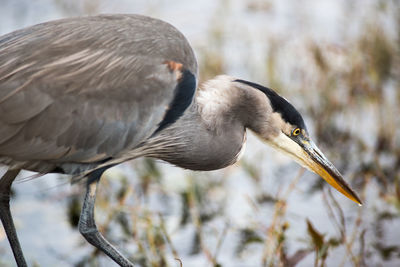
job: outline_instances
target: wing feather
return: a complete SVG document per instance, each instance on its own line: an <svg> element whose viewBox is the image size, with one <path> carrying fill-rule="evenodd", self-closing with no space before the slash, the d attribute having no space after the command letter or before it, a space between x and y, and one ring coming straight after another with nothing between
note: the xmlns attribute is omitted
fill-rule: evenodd
<svg viewBox="0 0 400 267"><path fill-rule="evenodd" d="M62 163L94 162L116 156L136 146L145 138L153 133L164 116L169 105L173 99L179 76L166 65L166 61L180 62L186 69L196 74L197 67L193 53L186 40L175 28L163 22L139 16L115 15L63 20L37 25L0 37L0 163L2 158L19 162L47 161L55 164Z"/></svg>

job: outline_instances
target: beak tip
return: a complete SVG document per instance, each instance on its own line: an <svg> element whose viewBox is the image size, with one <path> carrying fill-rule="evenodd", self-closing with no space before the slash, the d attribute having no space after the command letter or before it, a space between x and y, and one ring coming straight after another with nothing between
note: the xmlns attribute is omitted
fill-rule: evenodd
<svg viewBox="0 0 400 267"><path fill-rule="evenodd" d="M343 190L347 193L341 192L346 196L358 204L359 207L363 206L363 204L361 200L357 194L349 187L345 188L348 190Z"/></svg>
<svg viewBox="0 0 400 267"><path fill-rule="evenodd" d="M346 190L348 194L350 195L344 194L359 205L357 206L363 206L363 204L359 196L346 184L345 183L346 187L347 188L343 188L345 192Z"/></svg>

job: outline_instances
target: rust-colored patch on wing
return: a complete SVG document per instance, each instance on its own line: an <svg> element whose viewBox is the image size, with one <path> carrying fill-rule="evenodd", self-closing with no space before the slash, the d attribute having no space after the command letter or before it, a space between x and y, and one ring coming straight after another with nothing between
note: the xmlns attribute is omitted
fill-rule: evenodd
<svg viewBox="0 0 400 267"><path fill-rule="evenodd" d="M167 64L168 68L172 71L181 70L183 66L182 64L174 61L166 61L165 64Z"/></svg>
<svg viewBox="0 0 400 267"><path fill-rule="evenodd" d="M177 81L178 80L180 80L182 76L182 72L183 66L182 64L174 61L166 61L165 63L170 70L170 71L175 73Z"/></svg>

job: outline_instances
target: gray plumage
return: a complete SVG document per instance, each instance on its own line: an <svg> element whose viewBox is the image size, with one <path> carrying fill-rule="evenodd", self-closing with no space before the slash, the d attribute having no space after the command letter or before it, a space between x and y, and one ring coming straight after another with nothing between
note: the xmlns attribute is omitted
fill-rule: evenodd
<svg viewBox="0 0 400 267"><path fill-rule="evenodd" d="M86 193L79 223L79 229L85 239L122 266L134 266L98 232L94 219L94 207L97 184L103 172L116 164L142 156L160 159L184 168L195 170L212 170L229 166L238 160L243 153L247 129L251 130L263 141L291 157L300 164L317 173L339 191L357 203L362 203L336 169L326 158L311 140L301 115L289 102L270 89L256 84L224 75L215 78L202 84L196 92L197 63L193 52L185 37L172 26L159 20L137 15L103 15L91 17L58 20L29 27L0 37L0 163L8 166L8 171L0 180L0 216L18 266L27 266L18 240L9 207L11 184L22 168L40 173L59 172L73 175L76 179L86 178Z"/></svg>
<svg viewBox="0 0 400 267"><path fill-rule="evenodd" d="M105 15L76 19L67 19L41 24L11 33L2 37L0 43L0 161L9 165L41 172L51 171L58 165L68 164L66 172L75 173L94 166L92 164L111 157L119 158L152 134L162 119L173 97L178 80L175 73L166 66L165 61L177 61L193 73L197 73L196 61L192 50L184 37L172 26L162 21L136 15Z"/></svg>

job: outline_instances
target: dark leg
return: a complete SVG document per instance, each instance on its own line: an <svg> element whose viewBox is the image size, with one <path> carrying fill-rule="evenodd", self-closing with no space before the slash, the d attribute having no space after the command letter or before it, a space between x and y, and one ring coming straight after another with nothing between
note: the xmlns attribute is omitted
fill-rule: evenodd
<svg viewBox="0 0 400 267"><path fill-rule="evenodd" d="M23 267L27 266L26 262L24 258L22 250L19 243L12 217L10 210L10 204L9 206L10 198L11 185L14 180L18 174L20 170L8 170L7 171L0 180L0 218L2 222L5 231L11 247L17 264L19 267Z"/></svg>
<svg viewBox="0 0 400 267"><path fill-rule="evenodd" d="M89 176L87 182L87 189L80 217L79 224L79 230L88 242L106 254L121 266L135 266L126 258L104 238L98 230L95 223L94 214L94 209L96 193L97 186L101 176L104 170L96 171Z"/></svg>

